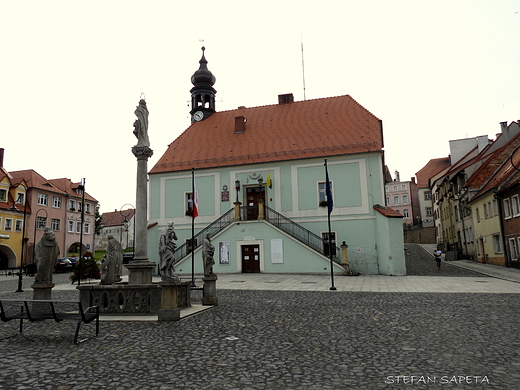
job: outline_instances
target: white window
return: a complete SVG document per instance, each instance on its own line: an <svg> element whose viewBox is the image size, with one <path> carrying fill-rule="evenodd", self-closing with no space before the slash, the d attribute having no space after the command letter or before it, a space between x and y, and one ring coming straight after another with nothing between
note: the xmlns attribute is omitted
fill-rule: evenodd
<svg viewBox="0 0 520 390"><path fill-rule="evenodd" d="M54 218L52 218L51 221L51 226L52 230L57 231L61 230L60 229L60 219Z"/></svg>
<svg viewBox="0 0 520 390"><path fill-rule="evenodd" d="M0 189L0 201L5 202L7 201L7 190L5 189Z"/></svg>
<svg viewBox="0 0 520 390"><path fill-rule="evenodd" d="M319 182L318 185L318 190L319 202L325 201L324 202L328 201L327 200L326 193L326 183L324 182ZM332 181L329 181L329 182L331 193L333 188Z"/></svg>
<svg viewBox="0 0 520 390"><path fill-rule="evenodd" d="M77 202L77 206L78 210L76 211L81 212L82 206L82 202L78 201Z"/></svg>
<svg viewBox="0 0 520 390"><path fill-rule="evenodd" d="M76 224L76 233L79 233L77 234L81 233L81 223L79 220Z"/></svg>
<svg viewBox="0 0 520 390"><path fill-rule="evenodd" d="M61 208L62 200L62 198L58 196L53 196L53 202L52 207L57 208Z"/></svg>
<svg viewBox="0 0 520 390"><path fill-rule="evenodd" d="M86 203L85 206L85 211L86 213L90 213L91 211L91 205L90 203Z"/></svg>
<svg viewBox="0 0 520 390"><path fill-rule="evenodd" d="M38 194L38 205L47 206L48 204L48 195L46 194L40 194L42 193Z"/></svg>
<svg viewBox="0 0 520 390"><path fill-rule="evenodd" d="M426 214L426 216L432 216L432 207L427 207L425 208Z"/></svg>
<svg viewBox="0 0 520 390"><path fill-rule="evenodd" d="M386 196L386 205L389 205L390 203L390 197L388 196Z"/></svg>
<svg viewBox="0 0 520 390"><path fill-rule="evenodd" d="M496 199L495 198L492 202L493 211L493 215L496 216L499 214L498 211L498 204Z"/></svg>
<svg viewBox="0 0 520 390"><path fill-rule="evenodd" d="M9 231L13 230L12 229L12 219L10 218L6 218L5 221L4 230Z"/></svg>
<svg viewBox="0 0 520 390"><path fill-rule="evenodd" d="M510 200L511 199L507 198L503 200L504 212L504 216L507 220L507 218L511 218L511 211Z"/></svg>
<svg viewBox="0 0 520 390"><path fill-rule="evenodd" d="M403 203L408 203L408 195L404 194L403 196L402 194L402 199Z"/></svg>
<svg viewBox="0 0 520 390"><path fill-rule="evenodd" d="M86 234L90 234L90 223L84 223L84 233Z"/></svg>
<svg viewBox="0 0 520 390"><path fill-rule="evenodd" d="M501 236L497 234L493 236L494 252L497 253L502 253L501 242L500 237Z"/></svg>
<svg viewBox="0 0 520 390"><path fill-rule="evenodd" d="M17 218L15 225L15 229L17 232L21 232L23 227L23 221L18 219Z"/></svg>
<svg viewBox="0 0 520 390"><path fill-rule="evenodd" d="M385 191L386 193L389 192L389 187L387 186L385 186Z"/></svg>
<svg viewBox="0 0 520 390"><path fill-rule="evenodd" d="M396 185L393 186L393 191L397 191L398 190L398 186Z"/></svg>
<svg viewBox="0 0 520 390"><path fill-rule="evenodd" d="M25 193L21 192L18 192L17 195L16 203L19 204L25 204Z"/></svg>
<svg viewBox="0 0 520 390"><path fill-rule="evenodd" d="M424 191L424 200L431 200L431 193L430 191L426 191L425 193Z"/></svg>
<svg viewBox="0 0 520 390"><path fill-rule="evenodd" d="M517 250L516 241L514 238L510 238L509 240L509 244L510 254L512 260L516 261L517 257Z"/></svg>
<svg viewBox="0 0 520 390"><path fill-rule="evenodd" d="M39 229L44 229L46 225L47 221L46 223L47 218L42 216L38 216L36 222L36 228Z"/></svg>
<svg viewBox="0 0 520 390"><path fill-rule="evenodd" d="M399 197L398 196L394 196L393 201L394 199L394 204L399 204Z"/></svg>
<svg viewBox="0 0 520 390"><path fill-rule="evenodd" d="M74 233L74 221L68 221L68 232L70 233Z"/></svg>
<svg viewBox="0 0 520 390"><path fill-rule="evenodd" d="M401 190L406 190L406 184L401 184Z"/></svg>
<svg viewBox="0 0 520 390"><path fill-rule="evenodd" d="M69 200L69 210L74 211L75 211L76 205L76 204L75 200Z"/></svg>
<svg viewBox="0 0 520 390"><path fill-rule="evenodd" d="M520 213L519 200L518 195L514 195L511 199L511 203L512 213L515 217L519 215Z"/></svg>

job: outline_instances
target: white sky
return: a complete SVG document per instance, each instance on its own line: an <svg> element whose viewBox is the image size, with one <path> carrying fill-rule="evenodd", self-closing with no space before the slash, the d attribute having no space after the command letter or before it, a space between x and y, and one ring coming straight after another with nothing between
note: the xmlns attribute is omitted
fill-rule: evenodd
<svg viewBox="0 0 520 390"><path fill-rule="evenodd" d="M0 68L1 147L5 148L4 167L10 171L32 168L48 179L66 177L76 182L85 176L87 191L101 203L101 212L119 209L126 204L135 204L136 159L130 151L136 140L133 134L134 110L143 91L149 108L149 135L154 155L147 164L150 170L170 143L189 126L190 77L198 68L202 44L206 47L208 67L216 77L217 111L277 103L277 94L293 92L296 100L303 100L301 41L303 37L307 99L348 94L383 121L386 161L391 172L400 171L402 180L408 180L431 159L448 156L448 140L488 134L492 139L500 131L499 122L520 120L520 2L509 0L455 0L419 1L380 0L262 1L141 1L1 0L0 7L1 62Z"/></svg>

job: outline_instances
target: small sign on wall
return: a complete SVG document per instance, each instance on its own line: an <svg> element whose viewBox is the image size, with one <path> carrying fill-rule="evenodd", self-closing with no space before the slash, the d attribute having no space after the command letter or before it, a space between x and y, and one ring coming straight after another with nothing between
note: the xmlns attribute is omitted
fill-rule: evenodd
<svg viewBox="0 0 520 390"><path fill-rule="evenodd" d="M219 264L222 265L228 265L230 264L229 251L229 241L225 241L223 242L219 242Z"/></svg>
<svg viewBox="0 0 520 390"><path fill-rule="evenodd" d="M221 200L222 202L229 201L229 191L222 191L221 194Z"/></svg>
<svg viewBox="0 0 520 390"><path fill-rule="evenodd" d="M283 240L281 239L271 239L271 263L275 264L276 263L281 264L279 263L283 263Z"/></svg>

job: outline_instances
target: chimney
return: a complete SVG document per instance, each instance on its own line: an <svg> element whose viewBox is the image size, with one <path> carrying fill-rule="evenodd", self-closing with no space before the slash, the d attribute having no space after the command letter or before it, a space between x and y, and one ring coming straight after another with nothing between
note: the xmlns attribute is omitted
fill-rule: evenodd
<svg viewBox="0 0 520 390"><path fill-rule="evenodd" d="M0 148L0 168L3 168L4 151L4 148Z"/></svg>
<svg viewBox="0 0 520 390"><path fill-rule="evenodd" d="M278 95L278 103L280 104L284 104L293 103L294 101L294 97L292 93L288 93L290 94L286 94Z"/></svg>
<svg viewBox="0 0 520 390"><path fill-rule="evenodd" d="M507 122L500 122L501 132L504 133L507 131Z"/></svg>
<svg viewBox="0 0 520 390"><path fill-rule="evenodd" d="M400 182L400 176L399 171L395 170L395 180L393 181Z"/></svg>
<svg viewBox="0 0 520 390"><path fill-rule="evenodd" d="M239 133L243 133L245 130L246 118L245 120L244 116L236 116L235 119L235 134Z"/></svg>

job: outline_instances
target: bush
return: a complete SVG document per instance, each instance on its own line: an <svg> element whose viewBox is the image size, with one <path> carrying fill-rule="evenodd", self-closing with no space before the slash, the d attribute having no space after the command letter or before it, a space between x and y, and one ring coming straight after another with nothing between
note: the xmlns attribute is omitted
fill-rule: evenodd
<svg viewBox="0 0 520 390"><path fill-rule="evenodd" d="M84 281L82 280L101 279L100 270L97 261L93 258L91 252L86 252L80 260L80 263L74 268L74 272L70 277L70 279L73 283L79 280Z"/></svg>

